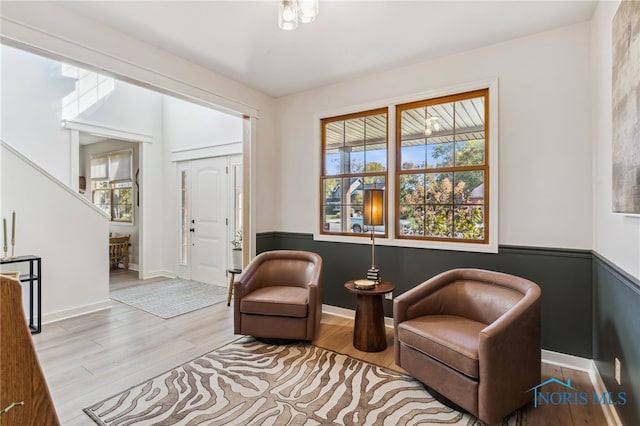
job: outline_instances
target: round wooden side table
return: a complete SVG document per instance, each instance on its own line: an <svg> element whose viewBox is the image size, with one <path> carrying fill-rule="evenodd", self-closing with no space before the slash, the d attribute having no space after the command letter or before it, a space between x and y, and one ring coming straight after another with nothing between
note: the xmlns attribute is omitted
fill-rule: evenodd
<svg viewBox="0 0 640 426"><path fill-rule="evenodd" d="M345 283L344 286L349 292L356 294L356 310L353 339L353 346L357 349L367 352L379 352L387 348L384 320L383 301L383 295L393 291L395 287L390 281L383 281L376 285L370 289L360 289L355 287L354 279Z"/></svg>

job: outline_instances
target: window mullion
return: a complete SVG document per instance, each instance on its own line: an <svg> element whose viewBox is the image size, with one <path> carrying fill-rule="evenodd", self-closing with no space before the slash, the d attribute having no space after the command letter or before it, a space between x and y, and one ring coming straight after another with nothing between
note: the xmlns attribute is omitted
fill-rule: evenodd
<svg viewBox="0 0 640 426"><path fill-rule="evenodd" d="M115 216L114 207L115 209L114 202L114 189L112 186L109 191L110 195L110 220L113 221Z"/></svg>
<svg viewBox="0 0 640 426"><path fill-rule="evenodd" d="M489 131L487 123L488 113L476 120L472 117L461 117L465 110L465 102L483 102L487 112L488 89L400 105L396 109L396 114L401 114L395 121L398 127L395 132L398 158L394 163L396 167L394 183L399 195L401 177L424 174L422 186L412 178L408 178L406 190L413 200L422 197L422 211L416 211L408 204L405 218L411 228L418 231L420 235L414 235L411 231L401 234L401 238L480 243L489 243L488 231L489 197L487 185L489 181L488 152ZM480 189L485 184L482 198L471 198L475 188ZM402 145L402 134L413 136L412 142ZM401 170L403 161L413 165L413 169ZM396 195L396 213L400 214L400 197ZM422 127L425 138L419 138ZM483 157L478 159L478 148ZM424 126L420 125L420 120L424 120ZM465 186L459 186L459 182L464 182ZM400 228L401 216L397 220Z"/></svg>
<svg viewBox="0 0 640 426"><path fill-rule="evenodd" d="M389 105L388 109L387 128L387 176L385 180L387 191L386 228L388 239L396 239L396 212L399 207L399 201L396 197L396 161L397 145L401 144L396 139L396 109L393 105Z"/></svg>
<svg viewBox="0 0 640 426"><path fill-rule="evenodd" d="M320 191L321 219L322 226L320 232L330 234L367 236L361 232L364 228L362 213L362 195L366 186L384 181L385 188L389 188L388 173L388 112L387 107L340 116L322 119L322 166ZM380 159L381 167L373 167L377 157L381 155L384 149L384 160ZM339 160L339 166L334 162ZM387 204L387 216L389 211Z"/></svg>

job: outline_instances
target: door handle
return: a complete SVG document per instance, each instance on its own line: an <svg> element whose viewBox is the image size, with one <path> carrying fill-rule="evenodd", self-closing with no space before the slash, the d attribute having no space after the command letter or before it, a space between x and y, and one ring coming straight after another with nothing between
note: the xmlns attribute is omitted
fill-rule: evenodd
<svg viewBox="0 0 640 426"><path fill-rule="evenodd" d="M195 229L194 228L190 228L190 232L195 232Z"/></svg>

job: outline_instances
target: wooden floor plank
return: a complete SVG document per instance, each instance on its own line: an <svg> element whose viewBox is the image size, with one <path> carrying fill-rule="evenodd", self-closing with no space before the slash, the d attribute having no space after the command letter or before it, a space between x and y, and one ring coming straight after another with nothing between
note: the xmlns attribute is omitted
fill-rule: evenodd
<svg viewBox="0 0 640 426"><path fill-rule="evenodd" d="M240 336L233 335L233 308L221 303L169 319L164 319L115 301L113 308L44 325L42 333L32 336L62 425L85 426L94 424L82 413L82 409L235 340ZM331 315L323 315L320 330L314 344L321 347L403 372L395 363L393 347L393 328L386 328L388 349L377 353L362 352L352 346L354 319ZM547 425L603 425L605 420L600 407L540 406L534 409L533 405L523 410L524 425L534 426ZM585 373L543 363L543 380L553 377L564 380L569 377L575 385L594 391ZM148 281L139 281L135 272L118 270L112 273L112 289L163 281L159 278Z"/></svg>
<svg viewBox="0 0 640 426"><path fill-rule="evenodd" d="M570 407L565 405L549 405L541 403L539 398L538 406L534 408L533 404L527 407L527 426L546 426L573 425ZM562 369L558 366L542 363L542 383L553 377L563 381ZM564 388L560 385L556 383L549 383L542 390L546 392L564 392Z"/></svg>
<svg viewBox="0 0 640 426"><path fill-rule="evenodd" d="M570 405L571 413L574 425L582 425L599 426L606 425L606 419L604 414L602 405L593 402L593 386L589 377L588 373L567 368L562 368L562 373L565 381L570 380L573 387L579 391L588 393L588 404Z"/></svg>

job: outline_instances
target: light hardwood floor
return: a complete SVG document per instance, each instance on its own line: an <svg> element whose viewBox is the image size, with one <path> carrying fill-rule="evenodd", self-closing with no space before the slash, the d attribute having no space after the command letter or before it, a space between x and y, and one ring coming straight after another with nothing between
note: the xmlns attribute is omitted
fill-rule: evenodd
<svg viewBox="0 0 640 426"><path fill-rule="evenodd" d="M81 410L86 407L234 340L232 308L221 303L167 320L114 301L114 306L110 309L44 325L42 333L32 336L62 425L95 425ZM353 319L324 314L316 345L382 366L402 371L394 362L392 329L387 329L388 349L378 353L363 353L351 346ZM526 407L525 412L525 425L606 425L605 418L599 405L569 406L554 406ZM543 363L543 380L553 377L564 380L571 379L573 385L588 392L594 391L586 373ZM119 270L112 273L112 289L141 284L135 273ZM156 282L163 279L143 281Z"/></svg>

